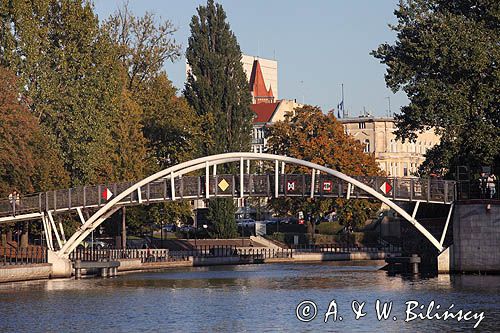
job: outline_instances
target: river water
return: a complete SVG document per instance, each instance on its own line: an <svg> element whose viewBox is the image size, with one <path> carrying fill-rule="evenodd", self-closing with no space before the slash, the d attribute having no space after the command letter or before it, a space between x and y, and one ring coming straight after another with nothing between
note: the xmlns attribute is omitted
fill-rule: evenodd
<svg viewBox="0 0 500 333"><path fill-rule="evenodd" d="M80 280L53 280L4 284L0 285L0 332L316 332L320 331L339 332L459 332L472 330L482 311L485 317L478 325L478 331L500 331L500 276L442 276L426 279L415 279L398 276L392 277L369 262L354 266L352 262L314 264L275 264L187 268L157 272L130 274L108 279L92 278ZM450 311L472 311L468 320L417 319L405 322L407 305L412 300L427 307L433 300L442 307L437 311L432 310L431 314L444 311L454 304ZM377 320L376 299L382 302L392 302L392 310L387 320ZM306 323L297 319L297 305L305 300L314 302L318 311L309 303L301 305L298 312L302 320L310 320L316 312L316 318ZM366 302L360 311L367 314L357 320L351 306ZM324 323L329 304L332 312L337 309L336 317L332 313ZM410 310L409 319L417 313L417 309Z"/></svg>

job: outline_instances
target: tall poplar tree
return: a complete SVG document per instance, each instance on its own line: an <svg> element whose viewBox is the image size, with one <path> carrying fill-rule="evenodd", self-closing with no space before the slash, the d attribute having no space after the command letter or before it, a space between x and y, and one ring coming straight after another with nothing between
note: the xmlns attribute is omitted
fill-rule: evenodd
<svg viewBox="0 0 500 333"><path fill-rule="evenodd" d="M254 115L250 108L251 97L246 76L241 61L242 54L235 35L231 30L225 12L220 4L215 4L213 0L208 0L207 5L198 7L197 11L198 15L193 16L190 24L191 32L186 53L186 57L190 68L184 91L186 99L196 112L202 125L202 129L209 139L202 141L201 148L202 155L210 155L229 152L246 151L250 150L252 122ZM235 224L234 216L235 207L230 198L210 200L209 204L210 214L209 218L214 225L214 236L224 238L234 236Z"/></svg>
<svg viewBox="0 0 500 333"><path fill-rule="evenodd" d="M189 104L194 108L202 123L204 132L210 135L211 140L206 140L202 146L202 153L206 155L238 151L245 151L250 150L253 113L250 108L251 97L246 76L241 61L242 54L235 35L231 30L224 11L220 4L215 4L213 0L209 0L206 6L200 6L197 10L198 15L193 16L190 24L191 32L186 53L186 57L190 68L184 93Z"/></svg>

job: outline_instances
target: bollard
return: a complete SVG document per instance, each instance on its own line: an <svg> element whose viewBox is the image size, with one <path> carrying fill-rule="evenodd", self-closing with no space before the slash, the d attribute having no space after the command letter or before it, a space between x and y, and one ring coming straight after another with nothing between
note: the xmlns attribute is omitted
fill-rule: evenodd
<svg viewBox="0 0 500 333"><path fill-rule="evenodd" d="M104 268L106 267L100 269L100 276L103 277L103 278L108 277L108 268Z"/></svg>
<svg viewBox="0 0 500 333"><path fill-rule="evenodd" d="M415 274L413 275L419 274L419 267L418 267L420 260L419 256L416 254L412 254L411 263L412 274Z"/></svg>
<svg viewBox="0 0 500 333"><path fill-rule="evenodd" d="M80 263L81 265L81 260L76 260L75 263L74 268L75 266L75 279L81 279L82 274L81 273L81 268L79 267L81 267Z"/></svg>

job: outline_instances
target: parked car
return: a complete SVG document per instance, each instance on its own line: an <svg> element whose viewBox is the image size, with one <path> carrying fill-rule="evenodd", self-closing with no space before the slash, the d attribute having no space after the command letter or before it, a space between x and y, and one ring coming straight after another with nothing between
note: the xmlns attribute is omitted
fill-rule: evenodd
<svg viewBox="0 0 500 333"><path fill-rule="evenodd" d="M255 220L251 219L239 219L237 220L236 221L238 226L245 226L243 227L251 226L255 225Z"/></svg>
<svg viewBox="0 0 500 333"><path fill-rule="evenodd" d="M92 243L92 240L88 240L90 241L85 241L81 242L78 246L79 249L95 249L99 250L103 249L110 248L109 244L103 241L99 240L94 240Z"/></svg>
<svg viewBox="0 0 500 333"><path fill-rule="evenodd" d="M168 224L164 226L163 225L163 230L167 232L175 232L177 228L178 227L174 224Z"/></svg>
<svg viewBox="0 0 500 333"><path fill-rule="evenodd" d="M184 225L179 228L180 231L186 233L190 232L194 232L195 230L196 229L192 226L188 225Z"/></svg>

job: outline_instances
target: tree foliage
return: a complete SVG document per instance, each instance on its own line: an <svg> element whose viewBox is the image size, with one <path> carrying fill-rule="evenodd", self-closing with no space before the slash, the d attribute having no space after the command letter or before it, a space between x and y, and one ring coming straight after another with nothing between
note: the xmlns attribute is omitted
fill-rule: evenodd
<svg viewBox="0 0 500 333"><path fill-rule="evenodd" d="M23 194L37 190L49 190L55 187L67 185L68 181L68 176L60 159L59 152L54 146L52 139L40 126L23 101L19 99L18 85L14 73L6 69L0 67L0 195L5 196L15 189Z"/></svg>
<svg viewBox="0 0 500 333"><path fill-rule="evenodd" d="M394 91L403 90L410 100L410 104L401 108L401 114L397 115L398 127L397 136L404 139L414 140L417 133L433 127L441 137L441 144L427 154L426 168L430 169L435 168L448 168L458 165L481 166L495 162L500 163L500 42L500 2L488 0L459 0L455 1L435 0L407 0L401 1L395 12L398 22L390 28L398 34L395 44L384 43L371 53L387 66L386 83Z"/></svg>
<svg viewBox="0 0 500 333"><path fill-rule="evenodd" d="M268 145L271 153L284 155L316 163L353 176L375 176L381 173L373 155L364 153L362 144L344 132L343 126L339 123L332 112L325 114L317 107L305 106L295 109L293 113L287 115L285 121L278 122L268 129L269 135ZM374 204L367 200L325 199L279 198L270 201L270 206L274 211L287 215L293 215L302 210L306 216L310 216L312 220L316 220L328 213L336 210L339 220L342 224L354 227L369 218L371 214L379 208L380 204ZM291 173L296 172L311 172L307 168L288 165L286 171Z"/></svg>
<svg viewBox="0 0 500 333"><path fill-rule="evenodd" d="M167 167L193 158L196 153L200 126L195 113L187 104L184 99L176 96L176 90L162 68L166 61L175 61L180 55L180 45L176 43L173 35L176 29L168 19L158 23L154 14L148 13L141 17L136 16L130 12L127 4L107 19L103 25L116 47L117 61L122 63L127 73L127 87L132 97L142 110L142 116L141 123L144 136L147 140L153 171Z"/></svg>
<svg viewBox="0 0 500 333"><path fill-rule="evenodd" d="M180 46L173 37L176 30L171 21L165 20L158 25L155 15L147 11L142 17L136 17L130 11L127 4L126 4L106 20L103 27L109 34L111 38L118 47L118 56L120 61L123 62L127 69L128 79L128 89L134 93L139 89L143 83L156 78L158 74L162 72L162 68L166 60L174 61L180 57Z"/></svg>
<svg viewBox="0 0 500 333"><path fill-rule="evenodd" d="M140 114L140 123L134 122L135 129L141 129L146 145L148 158L143 163L146 173L152 173L195 157L201 137L200 124L193 109L187 104L184 98L176 96L177 91L162 68L166 61L175 61L180 56L180 46L172 36L176 30L168 19L158 23L154 14L148 13L141 17L134 16L125 5L105 21L103 28L109 35L116 48L116 61L122 63L126 70L126 76L128 95L135 105L136 114ZM145 222L158 224L162 221L170 223L186 222L191 213L189 203L177 201L148 208L138 208L130 210L129 218L131 229L138 229ZM129 163L135 163L134 158L130 156ZM136 133L138 140L140 135Z"/></svg>
<svg viewBox="0 0 500 333"><path fill-rule="evenodd" d="M161 169L192 159L198 154L199 144L203 140L204 135L201 130L201 123L193 109L189 106L184 98L176 96L176 90L165 74L161 73L143 85L138 98L143 108L144 112L142 123L144 127L144 134L148 141L148 145L156 166Z"/></svg>
<svg viewBox="0 0 500 333"><path fill-rule="evenodd" d="M112 44L107 36L100 30L98 20L89 1L63 1L49 0L25 1L15 0L7 2L0 9L2 40L4 46L0 55L0 62L19 74L24 89L23 93L33 113L55 138L60 148L65 167L70 172L72 184L83 184L94 183L108 179L113 175L113 166L112 159L114 148L111 132L114 118L117 112L116 98L121 94L123 81L120 74L123 69L120 63L114 61Z"/></svg>
<svg viewBox="0 0 500 333"><path fill-rule="evenodd" d="M289 156L319 164L350 175L365 175L370 176L379 174L379 168L373 155L364 153L362 144L350 136L346 134L341 123L337 120L332 112L324 114L319 107L307 106L295 109L293 114L287 114L285 121L281 121L268 128L269 138L268 142L269 150L273 153ZM300 169L307 170L302 167Z"/></svg>
<svg viewBox="0 0 500 333"><path fill-rule="evenodd" d="M210 155L219 153L239 151L248 151L250 147L252 122L254 114L249 107L251 103L251 97L248 87L248 83L241 62L241 51L236 37L231 30L224 11L220 4L214 4L214 0L209 0L206 6L200 6L197 10L198 15L193 16L190 24L191 32L186 53L186 57L190 68L184 93L189 104L194 108L202 125L203 132L208 134L210 140L204 140L201 147L203 155Z"/></svg>
<svg viewBox="0 0 500 333"><path fill-rule="evenodd" d="M186 53L186 57L190 68L184 92L187 101L195 111L202 126L201 130L206 135L200 146L202 155L210 155L229 152L246 151L250 150L252 122L254 115L250 108L251 100L247 79L241 63L242 54L235 35L231 30L224 11L220 4L215 4L213 0L208 0L207 5L198 7L197 16L193 16L190 24L191 32ZM234 202L230 199L215 199L209 201L210 219L214 224L215 235L222 238L233 237L236 231Z"/></svg>
<svg viewBox="0 0 500 333"><path fill-rule="evenodd" d="M211 236L215 238L223 238L221 239L233 238L237 236L237 228L235 220L236 207L232 198L216 198L209 201L209 205L207 217L208 221L212 223L212 227L210 233Z"/></svg>

